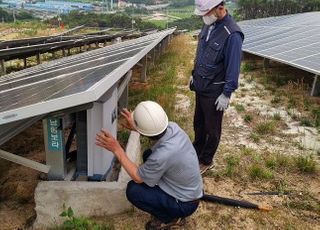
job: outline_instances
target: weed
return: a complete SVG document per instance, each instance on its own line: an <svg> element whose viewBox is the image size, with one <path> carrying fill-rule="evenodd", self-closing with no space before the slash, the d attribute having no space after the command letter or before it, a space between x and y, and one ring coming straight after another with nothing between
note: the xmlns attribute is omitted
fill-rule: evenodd
<svg viewBox="0 0 320 230"><path fill-rule="evenodd" d="M295 163L299 170L299 171L309 173L315 173L316 169L316 162L311 155L309 156L300 156L296 158L295 159Z"/></svg>
<svg viewBox="0 0 320 230"><path fill-rule="evenodd" d="M276 157L276 163L277 167L286 168L292 167L291 166L291 161L293 160L290 160L290 157L283 154L277 154Z"/></svg>
<svg viewBox="0 0 320 230"><path fill-rule="evenodd" d="M241 72L246 73L250 72L250 71L254 70L254 64L246 62L242 62L241 67Z"/></svg>
<svg viewBox="0 0 320 230"><path fill-rule="evenodd" d="M239 165L240 160L239 157L232 155L230 155L225 158L226 162L226 175L228 176L232 176L235 170L235 167Z"/></svg>
<svg viewBox="0 0 320 230"><path fill-rule="evenodd" d="M275 183L275 191L280 192L278 193L283 194L288 191L288 185L286 180L284 179L279 179L281 180L276 180Z"/></svg>
<svg viewBox="0 0 320 230"><path fill-rule="evenodd" d="M280 103L281 99L281 96L276 95L276 97L275 95L271 101L272 104L276 104Z"/></svg>
<svg viewBox="0 0 320 230"><path fill-rule="evenodd" d="M312 127L313 127L312 121L309 119L305 117L303 117L302 119L301 117L300 124L301 126Z"/></svg>
<svg viewBox="0 0 320 230"><path fill-rule="evenodd" d="M62 217L66 218L62 225L57 227L57 229L66 230L82 230L86 229L99 230L113 230L114 228L113 224L105 224L101 225L94 222L85 217L76 217L71 207L70 206L67 210L64 203L63 208L63 212L59 215Z"/></svg>
<svg viewBox="0 0 320 230"><path fill-rule="evenodd" d="M315 121L315 125L316 127L320 127L320 108L316 108L318 109L313 109L312 111L312 115Z"/></svg>
<svg viewBox="0 0 320 230"><path fill-rule="evenodd" d="M273 120L278 121L282 120L281 119L281 117L280 113L277 112L273 114Z"/></svg>
<svg viewBox="0 0 320 230"><path fill-rule="evenodd" d="M266 179L268 180L273 178L274 177L273 173L269 170L257 164L253 164L248 168L249 174L252 179Z"/></svg>
<svg viewBox="0 0 320 230"><path fill-rule="evenodd" d="M244 112L245 110L244 106L240 104L235 104L234 106L238 113L239 112Z"/></svg>
<svg viewBox="0 0 320 230"><path fill-rule="evenodd" d="M245 147L241 149L241 155L246 156L252 156L254 153L255 155L255 153L254 149Z"/></svg>
<svg viewBox="0 0 320 230"><path fill-rule="evenodd" d="M255 128L254 129L257 134L262 135L266 135L271 134L275 132L276 126L274 122L272 121L264 121L257 123Z"/></svg>
<svg viewBox="0 0 320 230"><path fill-rule="evenodd" d="M249 114L245 114L243 118L246 123L250 123L252 120L253 119L251 115Z"/></svg>
<svg viewBox="0 0 320 230"><path fill-rule="evenodd" d="M253 141L253 142L258 143L260 141L260 137L257 133L253 132L250 134L250 139L254 140Z"/></svg>
<svg viewBox="0 0 320 230"><path fill-rule="evenodd" d="M275 156L273 155L268 156L265 160L265 165L267 168L274 169L277 165L277 160Z"/></svg>

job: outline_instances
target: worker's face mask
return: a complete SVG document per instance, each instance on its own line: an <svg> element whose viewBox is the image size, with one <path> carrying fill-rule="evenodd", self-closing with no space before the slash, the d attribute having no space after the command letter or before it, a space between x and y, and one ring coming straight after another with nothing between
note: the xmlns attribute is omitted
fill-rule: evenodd
<svg viewBox="0 0 320 230"><path fill-rule="evenodd" d="M217 17L214 12L213 10L209 15L206 15L202 17L203 22L207 25L210 25L217 21Z"/></svg>
<svg viewBox="0 0 320 230"><path fill-rule="evenodd" d="M217 17L213 14L209 14L211 15L206 15L202 17L203 21L206 25L210 25L214 23L217 19Z"/></svg>

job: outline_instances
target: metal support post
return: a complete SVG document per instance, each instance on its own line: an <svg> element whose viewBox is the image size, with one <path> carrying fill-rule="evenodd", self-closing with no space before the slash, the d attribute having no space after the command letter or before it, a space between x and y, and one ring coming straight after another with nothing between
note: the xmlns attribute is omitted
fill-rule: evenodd
<svg viewBox="0 0 320 230"><path fill-rule="evenodd" d="M270 67L270 60L266 58L264 58L263 61L263 68L265 69Z"/></svg>
<svg viewBox="0 0 320 230"><path fill-rule="evenodd" d="M314 80L312 85L311 96L316 96L320 95L320 82L319 75L315 75Z"/></svg>
<svg viewBox="0 0 320 230"><path fill-rule="evenodd" d="M4 59L1 59L1 74L6 74L6 70L5 61Z"/></svg>
<svg viewBox="0 0 320 230"><path fill-rule="evenodd" d="M41 65L41 60L40 53L37 53L36 57L37 61L38 66L40 63Z"/></svg>
<svg viewBox="0 0 320 230"><path fill-rule="evenodd" d="M150 66L154 66L155 62L154 64L154 57L153 52L154 54L153 50L151 51L147 54L147 58L148 58L150 64L148 65Z"/></svg>
<svg viewBox="0 0 320 230"><path fill-rule="evenodd" d="M62 52L64 58L66 55L65 49L63 47Z"/></svg>
<svg viewBox="0 0 320 230"><path fill-rule="evenodd" d="M46 164L51 166L50 170L47 177L51 180L63 180L65 177L67 172L66 163L66 156L64 144L64 139L62 123L62 118L48 118L43 120L44 140L45 144L46 156Z"/></svg>
<svg viewBox="0 0 320 230"><path fill-rule="evenodd" d="M160 42L155 48L156 55L156 59L157 61L160 57L161 53L160 54L161 50L160 44L161 46Z"/></svg>
<svg viewBox="0 0 320 230"><path fill-rule="evenodd" d="M48 173L50 169L50 167L49 165L45 165L37 162L20 156L4 151L0 149L0 158L2 158L15 163L31 168L41 172Z"/></svg>
<svg viewBox="0 0 320 230"><path fill-rule="evenodd" d="M25 58L23 59L24 63L24 68L28 67L27 66L27 58Z"/></svg>
<svg viewBox="0 0 320 230"><path fill-rule="evenodd" d="M69 47L67 52L68 54L69 57L71 54L71 49Z"/></svg>
<svg viewBox="0 0 320 230"><path fill-rule="evenodd" d="M142 82L146 82L147 76L147 55L145 55L141 60L141 70L140 81Z"/></svg>

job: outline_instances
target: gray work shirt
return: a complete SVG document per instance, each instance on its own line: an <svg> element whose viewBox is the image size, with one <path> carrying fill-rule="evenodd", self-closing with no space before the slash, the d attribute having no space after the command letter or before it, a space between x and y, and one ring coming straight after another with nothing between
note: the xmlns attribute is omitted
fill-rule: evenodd
<svg viewBox="0 0 320 230"><path fill-rule="evenodd" d="M187 134L174 122L169 122L167 130L164 136L159 139L152 148L152 153L144 164L138 168L138 175L140 176L144 183L151 187L157 185L168 194L181 201L185 202L199 199L203 194L203 187L202 178L200 173L199 164L196 152Z"/></svg>

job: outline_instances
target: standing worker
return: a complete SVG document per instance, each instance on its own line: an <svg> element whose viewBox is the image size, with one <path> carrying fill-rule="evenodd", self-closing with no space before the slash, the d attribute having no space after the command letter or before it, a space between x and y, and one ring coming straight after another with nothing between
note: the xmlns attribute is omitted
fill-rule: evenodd
<svg viewBox="0 0 320 230"><path fill-rule="evenodd" d="M223 112L227 109L232 92L238 87L238 82L242 52L242 44L244 36L240 28L226 10L223 1L219 0L195 0L195 14L202 17L204 24L200 33L192 77L190 84L190 90L195 91L196 101L194 119L194 126L195 138L193 144L196 150L200 164L201 174L213 166L213 158L220 141Z"/></svg>
<svg viewBox="0 0 320 230"><path fill-rule="evenodd" d="M142 135L149 138L155 142L151 149L144 152L143 157L144 162L140 167L129 159L117 140L110 135L105 129L96 135L96 144L112 152L132 179L128 184L126 191L127 199L136 207L152 215L151 219L144 227L149 230L164 229L169 229L183 226L186 223L184 218L192 214L197 208L199 204L199 200L203 195L203 186L196 152L187 134L174 122L168 122L168 118L162 107L157 103L150 101L145 101L138 104L132 114L126 109L121 112L126 121L125 127L138 132Z"/></svg>

